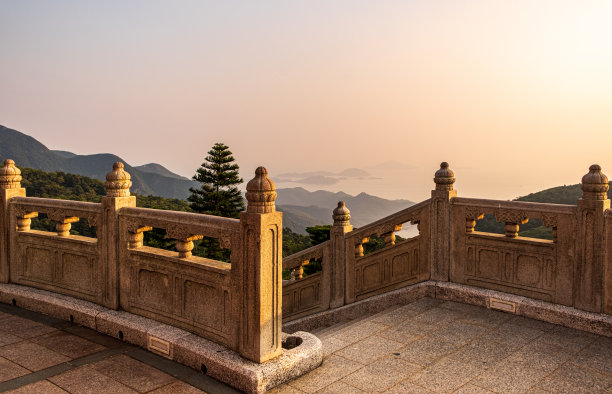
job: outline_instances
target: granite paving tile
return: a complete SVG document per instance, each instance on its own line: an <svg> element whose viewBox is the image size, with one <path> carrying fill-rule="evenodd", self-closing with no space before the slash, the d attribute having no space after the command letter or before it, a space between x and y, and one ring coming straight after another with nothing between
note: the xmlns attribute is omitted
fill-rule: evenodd
<svg viewBox="0 0 612 394"><path fill-rule="evenodd" d="M419 371L422 367L418 365L407 362L395 356L388 356L380 359L373 363L366 366L343 378L343 382L367 392L378 392L386 390L394 386L399 382L409 376L413 373Z"/></svg>
<svg viewBox="0 0 612 394"><path fill-rule="evenodd" d="M477 338L472 341L453 353L449 355L449 358L466 363L470 363L485 369L508 357L512 353L513 349L508 346L486 340L487 339Z"/></svg>
<svg viewBox="0 0 612 394"><path fill-rule="evenodd" d="M7 393L16 394L64 394L68 392L64 390L52 383L47 380L42 380L37 382L29 384L13 390L7 391Z"/></svg>
<svg viewBox="0 0 612 394"><path fill-rule="evenodd" d="M0 331L0 346L3 346L21 341L24 339L6 332Z"/></svg>
<svg viewBox="0 0 612 394"><path fill-rule="evenodd" d="M451 321L449 324L431 332L431 336L439 338L448 342L451 342L457 345L464 345L476 337L480 336L487 332L487 329L480 326L467 323L463 321Z"/></svg>
<svg viewBox="0 0 612 394"><path fill-rule="evenodd" d="M465 313L446 309L442 308L433 308L428 310L427 310L413 318L411 320L415 322L428 324L435 325L442 325L447 324L465 315Z"/></svg>
<svg viewBox="0 0 612 394"><path fill-rule="evenodd" d="M442 300L434 299L429 297L425 297L406 305L406 308L412 310L416 311L420 313L438 306L444 302Z"/></svg>
<svg viewBox="0 0 612 394"><path fill-rule="evenodd" d="M488 328L493 328L497 327L502 324L511 320L513 315L507 313L496 311L489 310L484 308L478 308L480 309L467 312L460 320Z"/></svg>
<svg viewBox="0 0 612 394"><path fill-rule="evenodd" d="M329 337L319 338L321 339L324 356L325 357L349 345L349 343L340 339L336 337L331 336Z"/></svg>
<svg viewBox="0 0 612 394"><path fill-rule="evenodd" d="M405 393L418 394L431 394L435 392L423 387L422 387L410 382L409 378L400 382L396 385L385 391L383 393L392 394L401 394Z"/></svg>
<svg viewBox="0 0 612 394"><path fill-rule="evenodd" d="M30 339L31 341L64 355L73 359L104 350L105 347L74 335L61 331L57 331Z"/></svg>
<svg viewBox="0 0 612 394"><path fill-rule="evenodd" d="M452 301L445 301L440 304L439 305L440 308L443 308L459 312L468 313L482 310L483 308L475 305L467 304L460 303Z"/></svg>
<svg viewBox="0 0 612 394"><path fill-rule="evenodd" d="M29 374L30 372L29 370L2 357L0 357L0 382L2 382L16 378L25 375Z"/></svg>
<svg viewBox="0 0 612 394"><path fill-rule="evenodd" d="M304 392L288 384L284 384L267 391L266 393L269 394L303 394Z"/></svg>
<svg viewBox="0 0 612 394"><path fill-rule="evenodd" d="M115 393L120 394L138 393L129 387L124 385L109 377L87 366L83 366L49 378L50 381L70 393L81 394Z"/></svg>
<svg viewBox="0 0 612 394"><path fill-rule="evenodd" d="M5 319L0 320L0 330L22 338L29 338L49 333L57 330L55 328L40 323L16 316L12 316Z"/></svg>
<svg viewBox="0 0 612 394"><path fill-rule="evenodd" d="M539 384L538 387L547 390L555 392L600 392L612 388L612 376L603 374L567 363L561 366Z"/></svg>
<svg viewBox="0 0 612 394"><path fill-rule="evenodd" d="M294 388L309 393L313 393L341 379L345 376L363 367L363 364L332 354L324 360L322 364L317 369L288 383Z"/></svg>
<svg viewBox="0 0 612 394"><path fill-rule="evenodd" d="M379 323L375 323L370 321L361 321L357 323L341 330L331 336L336 338L349 343L353 343L372 335L385 329L387 329L387 326Z"/></svg>
<svg viewBox="0 0 612 394"><path fill-rule="evenodd" d="M153 394L194 394L205 393L205 392L184 382L180 381L176 381L174 382L149 392Z"/></svg>
<svg viewBox="0 0 612 394"><path fill-rule="evenodd" d="M548 372L536 368L532 368L526 364L510 362L503 360L489 368L470 382L475 385L495 392L504 393L521 393L528 390L546 376Z"/></svg>
<svg viewBox="0 0 612 394"><path fill-rule="evenodd" d="M571 361L574 364L596 370L603 373L612 374L612 349L608 348L599 341L597 341L592 344L578 353Z"/></svg>
<svg viewBox="0 0 612 394"><path fill-rule="evenodd" d="M472 384L468 383L460 388L456 391L454 391L454 394L490 394L495 392L476 386Z"/></svg>
<svg viewBox="0 0 612 394"><path fill-rule="evenodd" d="M428 335L433 330L437 328L434 326L416 322L412 320L408 320L396 325L388 328L376 334L379 336L407 344Z"/></svg>
<svg viewBox="0 0 612 394"><path fill-rule="evenodd" d="M439 360L413 376L410 380L411 382L438 392L453 392L469 381L475 376L483 370L472 364L465 363L445 357Z"/></svg>
<svg viewBox="0 0 612 394"><path fill-rule="evenodd" d="M315 393L320 394L334 394L357 393L364 393L366 392L355 387L345 383L341 381L337 381Z"/></svg>
<svg viewBox="0 0 612 394"><path fill-rule="evenodd" d="M597 339L597 335L570 328L558 326L546 333L546 334L537 339L539 341L560 347L572 353L576 353L587 347Z"/></svg>
<svg viewBox="0 0 612 394"><path fill-rule="evenodd" d="M378 323L389 325L396 325L412 317L416 316L418 312L408 306L401 306L391 310L387 310L379 313L368 319L373 322Z"/></svg>
<svg viewBox="0 0 612 394"><path fill-rule="evenodd" d="M358 362L367 364L384 355L389 354L399 349L404 346L402 343L394 341L390 339L374 335L354 343L339 350L335 354Z"/></svg>
<svg viewBox="0 0 612 394"><path fill-rule="evenodd" d="M65 362L70 360L68 357L39 345L28 341L23 341L16 343L0 347L0 356L10 360L32 371L37 371Z"/></svg>
<svg viewBox="0 0 612 394"><path fill-rule="evenodd" d="M550 372L557 368L571 357L571 354L560 348L546 344L547 343L532 342L519 349L510 355L505 361L519 363L530 368L535 368Z"/></svg>
<svg viewBox="0 0 612 394"><path fill-rule="evenodd" d="M526 344L543 335L544 331L518 325L507 323L505 323L500 326L488 332L482 336L482 338L518 349Z"/></svg>
<svg viewBox="0 0 612 394"><path fill-rule="evenodd" d="M510 324L538 330L545 332L549 331L557 327L556 325L546 322L529 318L522 316L514 316L507 322Z"/></svg>
<svg viewBox="0 0 612 394"><path fill-rule="evenodd" d="M446 356L454 352L458 349L458 346L452 343L433 337L426 337L410 343L398 351L401 355L400 357L405 360L410 362L424 366L431 364L441 357Z"/></svg>
<svg viewBox="0 0 612 394"><path fill-rule="evenodd" d="M171 383L175 380L173 377L153 367L124 355L119 355L91 364L91 367L121 383L138 391L147 392Z"/></svg>

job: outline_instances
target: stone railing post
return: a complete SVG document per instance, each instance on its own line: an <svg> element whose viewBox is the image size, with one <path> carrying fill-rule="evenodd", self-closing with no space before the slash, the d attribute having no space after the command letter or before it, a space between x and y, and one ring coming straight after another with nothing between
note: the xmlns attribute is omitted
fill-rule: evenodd
<svg viewBox="0 0 612 394"><path fill-rule="evenodd" d="M345 234L353 230L353 226L350 223L350 212L344 201L340 201L334 210L332 215L333 221L330 231L330 242L331 262L330 260L331 276L330 308L336 308L344 305L345 297L345 282L347 279L346 271L345 246Z"/></svg>
<svg viewBox="0 0 612 394"><path fill-rule="evenodd" d="M258 167L253 178L247 185L246 199L248 203L246 212L240 214L242 256L242 266L238 273L238 289L240 321L239 338L239 351L242 356L253 361L260 363L280 355L282 350L282 213L276 211L274 202L277 196L274 182L269 178L265 167Z"/></svg>
<svg viewBox="0 0 612 394"><path fill-rule="evenodd" d="M612 210L606 210L605 221L605 249L604 272L604 279L603 284L604 288L603 307L603 313L610 315L612 315Z"/></svg>
<svg viewBox="0 0 612 394"><path fill-rule="evenodd" d="M454 173L449 167L448 163L442 162L439 169L435 174L434 180L436 187L431 193L431 204L430 211L431 223L430 227L431 251L431 280L442 281L449 281L450 261L451 229L450 200L457 196L457 191L452 188L455 181Z"/></svg>
<svg viewBox="0 0 612 394"><path fill-rule="evenodd" d="M8 259L9 235L9 225L10 221L8 215L8 203L11 198L16 197L26 197L26 188L22 188L20 183L22 179L21 172L15 165L14 160L6 159L4 165L0 169L0 283L8 283L9 279L9 263Z"/></svg>
<svg viewBox="0 0 612 394"><path fill-rule="evenodd" d="M104 272L105 290L104 299L106 307L117 309L119 304L119 297L118 244L119 240L118 225L118 214L121 208L126 207L136 207L136 197L130 195L131 177L124 169L124 165L120 162L113 163L113 170L106 175L106 180L105 184L106 192L106 196L102 197L103 219L97 230L97 235L101 253L100 257L105 268Z"/></svg>
<svg viewBox="0 0 612 394"><path fill-rule="evenodd" d="M577 204L577 230L576 262L574 276L574 307L580 309L593 312L602 312L602 304L604 261L604 216L605 210L610 208L610 200L606 197L609 186L607 176L602 173L599 165L590 165L589 172L582 179L582 189L583 193Z"/></svg>

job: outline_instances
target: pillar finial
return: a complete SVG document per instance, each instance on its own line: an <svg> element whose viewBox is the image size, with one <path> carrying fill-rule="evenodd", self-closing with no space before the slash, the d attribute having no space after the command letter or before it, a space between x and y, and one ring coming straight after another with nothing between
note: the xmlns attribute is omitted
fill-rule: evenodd
<svg viewBox="0 0 612 394"><path fill-rule="evenodd" d="M583 192L582 199L589 200L607 200L607 193L609 189L608 179L606 175L602 173L600 165L594 164L589 167L589 172L582 177L581 186Z"/></svg>
<svg viewBox="0 0 612 394"><path fill-rule="evenodd" d="M113 163L113 170L106 175L106 179L105 186L107 193L107 197L130 197L130 188L132 184L130 174L124 170L124 164L120 162Z"/></svg>
<svg viewBox="0 0 612 394"><path fill-rule="evenodd" d="M453 185L455 181L454 173L449 167L448 162L442 162L440 165L440 169L435 172L434 181L436 185L436 190L445 191L449 191L453 190Z"/></svg>
<svg viewBox="0 0 612 394"><path fill-rule="evenodd" d="M346 226L350 224L350 210L346 206L345 201L339 201L337 207L333 211L332 217L334 221L333 226Z"/></svg>
<svg viewBox="0 0 612 394"><path fill-rule="evenodd" d="M268 171L263 167L258 167L255 172L255 176L252 180L248 182L246 189L247 209L247 213L270 213L275 212L275 200L277 196L275 184L268 176Z"/></svg>
<svg viewBox="0 0 612 394"><path fill-rule="evenodd" d="M15 166L15 162L10 159L5 159L3 167L0 168L0 189L14 189L21 188L21 183L22 178L20 169Z"/></svg>

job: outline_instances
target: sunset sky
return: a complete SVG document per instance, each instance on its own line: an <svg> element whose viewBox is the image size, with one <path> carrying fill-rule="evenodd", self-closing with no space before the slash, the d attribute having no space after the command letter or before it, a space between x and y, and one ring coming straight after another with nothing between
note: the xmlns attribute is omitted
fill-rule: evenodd
<svg viewBox="0 0 612 394"><path fill-rule="evenodd" d="M594 162L612 177L612 1L360 1L356 0L292 1L0 1L0 124L31 135L49 147L84 154L108 152L119 155L134 166L156 161L174 172L191 177L214 142L225 142L233 151L245 180L251 179L255 166L266 165L273 179L280 174L325 171L336 173L351 167L365 170L368 175L328 178L327 185L288 182L309 176L280 176L279 187L303 186L310 190L323 189L419 200L426 198L433 185L432 178L441 161L448 161L456 174L459 196L508 199L557 185L578 183Z"/></svg>

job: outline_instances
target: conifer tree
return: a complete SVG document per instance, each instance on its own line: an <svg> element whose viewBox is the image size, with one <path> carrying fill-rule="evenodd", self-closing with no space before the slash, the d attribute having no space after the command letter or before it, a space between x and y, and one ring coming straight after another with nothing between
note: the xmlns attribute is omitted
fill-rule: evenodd
<svg viewBox="0 0 612 394"><path fill-rule="evenodd" d="M243 198L241 193L237 186L244 181L239 176L239 167L236 163L232 153L227 146L222 143L216 143L208 153L208 155L192 179L201 183L201 188L190 188L191 195L187 198L193 211L200 213L235 218L239 218L239 213L245 209Z"/></svg>

